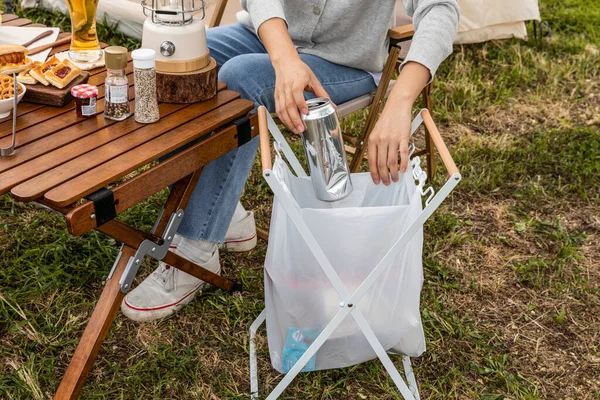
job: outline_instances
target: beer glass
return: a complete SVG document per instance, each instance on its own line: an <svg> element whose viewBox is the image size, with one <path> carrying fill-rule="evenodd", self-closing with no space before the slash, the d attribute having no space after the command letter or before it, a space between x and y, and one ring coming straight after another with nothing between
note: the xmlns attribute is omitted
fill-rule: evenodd
<svg viewBox="0 0 600 400"><path fill-rule="evenodd" d="M102 56L102 51L99 44L96 27L96 16L98 0L67 0L72 28L72 36L69 54L70 59L76 62L93 62L99 60Z"/></svg>

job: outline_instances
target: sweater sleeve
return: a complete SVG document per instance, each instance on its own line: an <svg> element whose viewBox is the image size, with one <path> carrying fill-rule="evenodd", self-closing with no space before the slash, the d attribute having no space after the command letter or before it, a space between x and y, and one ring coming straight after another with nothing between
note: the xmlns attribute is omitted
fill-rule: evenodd
<svg viewBox="0 0 600 400"><path fill-rule="evenodd" d="M252 24L256 32L258 32L259 26L266 21L273 18L280 18L287 22L285 18L284 10L282 0L241 0L241 7L248 12L251 18Z"/></svg>
<svg viewBox="0 0 600 400"><path fill-rule="evenodd" d="M452 46L456 34L460 12L457 0L403 0L408 15L412 17L415 33L407 56L401 67L409 61L420 63L429 69L432 80L439 66L452 52Z"/></svg>

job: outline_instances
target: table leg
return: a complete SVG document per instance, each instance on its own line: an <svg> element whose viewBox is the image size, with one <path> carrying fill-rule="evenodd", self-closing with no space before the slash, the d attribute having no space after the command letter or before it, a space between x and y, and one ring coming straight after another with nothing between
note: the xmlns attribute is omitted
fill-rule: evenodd
<svg viewBox="0 0 600 400"><path fill-rule="evenodd" d="M140 232L114 220L96 229L124 243L123 252L112 276L107 282L83 334L71 361L55 395L55 400L72 399L78 398L87 377L100 350L102 344L114 320L125 294L121 290L119 282L130 257L134 256L139 243L147 237ZM168 221L172 213L179 209L184 209L203 169L199 169L176 183L165 205L163 215L159 220L154 235L149 235L154 238L163 234ZM213 285L228 291L239 290L239 285L232 281L211 272L169 251L163 261L179 269L197 277Z"/></svg>
<svg viewBox="0 0 600 400"><path fill-rule="evenodd" d="M124 245L122 254L112 276L108 279L94 310L56 393L54 400L77 399L88 375L99 352L102 344L114 320L125 294L121 292L119 282L129 258L135 254L135 250Z"/></svg>
<svg viewBox="0 0 600 400"><path fill-rule="evenodd" d="M164 206L162 215L160 216L153 233L158 236L162 236L172 212L173 213L180 209L185 209L188 203L194 189L200 177L203 168L202 168L176 182L171 189L169 196Z"/></svg>

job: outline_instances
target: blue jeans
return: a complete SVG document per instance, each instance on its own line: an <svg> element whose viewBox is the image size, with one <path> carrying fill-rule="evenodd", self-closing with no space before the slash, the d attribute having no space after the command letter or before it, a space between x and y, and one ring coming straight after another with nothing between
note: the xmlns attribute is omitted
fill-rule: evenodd
<svg viewBox="0 0 600 400"><path fill-rule="evenodd" d="M222 243L256 155L259 137L256 137L249 142L206 165L186 208L184 218L178 230L178 234L191 239ZM211 56L217 61L219 68L218 78L230 89L239 92L242 98L254 101L256 108L262 104L271 112L275 112L274 90L275 86L275 73L266 50L256 34L239 24L234 24L207 30L207 41ZM301 59L311 68L334 103L339 104L375 90L376 86L371 75L364 71L335 64L313 55L300 54ZM314 97L311 93L305 93L307 98Z"/></svg>

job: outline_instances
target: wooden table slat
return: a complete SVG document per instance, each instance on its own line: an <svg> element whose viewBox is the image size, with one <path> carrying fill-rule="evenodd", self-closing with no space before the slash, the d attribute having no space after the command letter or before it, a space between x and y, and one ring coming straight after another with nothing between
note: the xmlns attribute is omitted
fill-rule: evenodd
<svg viewBox="0 0 600 400"><path fill-rule="evenodd" d="M32 23L29 19L21 18L16 18L18 19L14 19L5 24L3 19L3 25L21 27L29 25Z"/></svg>
<svg viewBox="0 0 600 400"><path fill-rule="evenodd" d="M31 115L17 116L17 131L22 132L29 127L37 128L40 123L49 124L56 124L56 120L61 120L69 113L75 116L75 107L74 102L72 102L62 107L57 107L47 106L37 110L35 114ZM6 120L0 124L0 138L10 136L12 132L12 120ZM105 92L104 84L97 84L98 88L98 93L97 108L98 112L103 112ZM133 81L133 77L128 75L130 90L129 89L130 100L134 100ZM48 134L54 131L48 131L47 127L45 130ZM24 144L22 140L17 146ZM102 82L104 77L101 76ZM93 83L92 77L90 79Z"/></svg>
<svg viewBox="0 0 600 400"><path fill-rule="evenodd" d="M110 128L101 136L109 136L108 140L113 139L109 145L98 147L67 162L62 162L61 158L56 158L47 164L57 166L42 173L38 173L30 179L12 189L13 196L21 200L27 201L37 198L50 189L65 182L90 169L103 164L107 165L111 159L139 146L148 141L163 134L167 131L173 129L237 98L240 94L230 91L219 92L213 100L188 106L173 114L161 119L159 123L146 125L138 124L133 120L126 122L140 128L125 135L113 138L109 134ZM26 173L28 164L15 168L16 171L10 170L5 174L7 180L13 176L18 177L20 173ZM95 133L92 137L84 138L83 142L88 142L92 146L96 145L95 137L100 135ZM39 161L35 160L31 163L32 167L43 161L47 162L47 156ZM60 155L64 153L60 149L48 156Z"/></svg>
<svg viewBox="0 0 600 400"><path fill-rule="evenodd" d="M35 158L52 156L55 162L56 150L65 155L60 158L65 162L101 145L107 143L112 136L120 137L125 134L144 125L137 124L132 117L120 123L118 127L110 128L116 121L104 118L103 114L99 114L94 117L85 119L81 122L52 134L51 140L38 140L19 148L10 159L0 159L0 174L28 162L21 181L33 176L33 171L43 172L47 169L42 169L40 163L49 166L43 161ZM165 117L187 105L159 104L160 115ZM8 175L3 175L5 180L0 185L0 193L10 187ZM91 137L92 146L86 143L82 138ZM134 107L133 101L129 107Z"/></svg>
<svg viewBox="0 0 600 400"><path fill-rule="evenodd" d="M132 150L113 159L108 163L80 175L70 181L47 192L44 197L52 204L60 206L68 205L101 188L127 174L175 150L239 117L243 116L252 110L254 103L248 100L238 99L214 110L207 114L177 128L169 131L158 137L139 146Z"/></svg>
<svg viewBox="0 0 600 400"><path fill-rule="evenodd" d="M17 111L17 116L20 117L30 112L32 112L43 107L44 107L44 105L26 102L24 101L18 104ZM0 123L5 122L12 120L12 114L11 116L1 119L0 118Z"/></svg>
<svg viewBox="0 0 600 400"><path fill-rule="evenodd" d="M78 124L85 119L77 116L75 110L72 110L64 114L60 114L60 118L53 118L23 130L17 133L16 143L17 151L21 147L35 141L43 139L57 132ZM104 99L101 99L97 102L98 112L102 114L104 107ZM7 137L0 139L0 147L10 142L10 137ZM39 115L45 112L49 107L39 110ZM130 87L129 89L131 97L133 95L134 87Z"/></svg>
<svg viewBox="0 0 600 400"><path fill-rule="evenodd" d="M3 15L2 16L2 23L3 25L10 26L9 23L11 21L19 19L19 18L17 15L13 14L5 14Z"/></svg>
<svg viewBox="0 0 600 400"><path fill-rule="evenodd" d="M78 157L85 157L87 153L107 144L136 130L144 127L147 125L137 123L133 117L129 118L115 126L116 121L105 120L102 114L96 118L83 121L88 123L77 124L52 135L52 144L47 140L36 141L31 145L18 150L12 158L5 163L0 160L0 170L5 169L2 173L2 180L0 184L0 195L8 192L11 188L36 176L66 163ZM165 117L185 107L185 105L161 104L159 109L164 112ZM22 160L27 157L33 157L33 160Z"/></svg>

